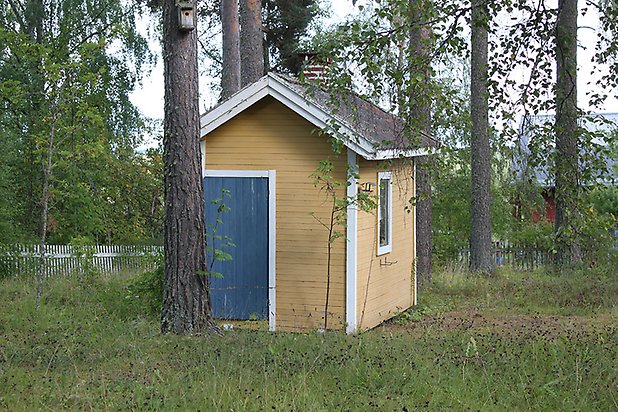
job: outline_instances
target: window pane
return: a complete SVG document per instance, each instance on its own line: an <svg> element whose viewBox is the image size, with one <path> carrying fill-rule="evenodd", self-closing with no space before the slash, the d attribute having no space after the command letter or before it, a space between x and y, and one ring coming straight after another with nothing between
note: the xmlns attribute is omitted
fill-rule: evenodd
<svg viewBox="0 0 618 412"><path fill-rule="evenodd" d="M390 218L389 214L389 204L390 200L388 195L389 193L389 179L380 179L379 198L380 208L379 231L379 245L384 246L388 245L389 237L388 231L389 227L388 222Z"/></svg>

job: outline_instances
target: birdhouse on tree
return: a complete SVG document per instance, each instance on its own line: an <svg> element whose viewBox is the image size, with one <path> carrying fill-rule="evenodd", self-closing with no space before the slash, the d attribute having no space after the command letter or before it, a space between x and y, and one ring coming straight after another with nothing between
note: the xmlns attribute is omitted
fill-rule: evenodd
<svg viewBox="0 0 618 412"><path fill-rule="evenodd" d="M195 12L195 7L193 3L189 2L177 2L178 18L178 23L180 31L191 31L195 29L195 20L194 16Z"/></svg>

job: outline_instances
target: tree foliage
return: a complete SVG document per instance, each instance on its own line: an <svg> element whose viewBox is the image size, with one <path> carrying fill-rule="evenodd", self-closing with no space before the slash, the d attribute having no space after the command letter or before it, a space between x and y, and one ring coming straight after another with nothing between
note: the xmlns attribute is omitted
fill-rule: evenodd
<svg viewBox="0 0 618 412"><path fill-rule="evenodd" d="M388 0L369 3L360 15L319 34L315 47L325 52L333 63L323 84L337 96L331 103L336 108L338 97L351 89L389 110L397 112L406 122L406 136L413 145L419 130L423 130L422 120L408 113L418 102L402 99L400 90L424 90L419 95L430 102L433 132L443 143L443 154L450 162L453 150L464 149L469 143L460 141L458 131L465 127L468 105L463 104L459 91L468 81L462 74L470 57L470 40L471 2L458 0L429 3L418 13L409 13L410 1ZM491 134L492 160L500 157L495 150L515 145L520 137L519 116L556 111L555 86L555 52L558 4L542 1L523 0L483 1L491 18L487 23L489 43L488 69L489 115L490 125L496 130ZM595 70L604 73L598 85L588 97L593 107L601 104L617 89L604 86L616 84L615 68L618 45L616 34L618 10L611 2L585 2L582 12L599 13L601 25L595 49ZM580 127L576 144L583 160L577 164L577 184L583 187L598 186L598 176L608 174L602 154L607 150L599 141L599 132ZM547 168L553 186L557 170L554 124L546 124L532 132L531 150L532 168ZM418 25L431 27L432 37L427 43L428 55L405 53L406 59L398 58L409 46L407 32ZM596 221L596 215L584 207L574 227L585 228ZM512 192L524 185L507 185L497 190L520 198L527 193L519 194ZM437 174L450 175L457 167L445 160L436 163L448 169ZM586 200L578 195L573 201L581 205ZM569 236L584 236L584 229L580 233L572 232ZM505 197L499 196L493 202L503 202ZM425 80L429 69L432 81ZM586 114L579 109L578 116Z"/></svg>
<svg viewBox="0 0 618 412"><path fill-rule="evenodd" d="M270 69L298 74L302 63L298 57L301 39L306 35L309 25L320 13L319 1L315 0L262 0L263 22L265 29L265 38L268 60L273 62Z"/></svg>
<svg viewBox="0 0 618 412"><path fill-rule="evenodd" d="M142 116L129 100L129 94L141 77L143 63L151 59L146 40L137 33L135 26L136 9L120 1L76 1L16 0L3 5L0 21L0 104L3 108L0 118L1 149L3 160L0 170L0 197L12 201L0 204L0 214L7 217L3 224L11 228L3 233L3 242L31 240L37 231L37 219L43 208L41 196L45 180L47 155L51 155L49 166L49 215L45 223L51 242L69 242L74 236L85 236L98 242L144 241L151 236L157 237L156 222L160 207L142 207L129 210L118 206L129 202L123 187L130 185L151 188L161 181L154 153L142 155L134 153L145 130Z"/></svg>

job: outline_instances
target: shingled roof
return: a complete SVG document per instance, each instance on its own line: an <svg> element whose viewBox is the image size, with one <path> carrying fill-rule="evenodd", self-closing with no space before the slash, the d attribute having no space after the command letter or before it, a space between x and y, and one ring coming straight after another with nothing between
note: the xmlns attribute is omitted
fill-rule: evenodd
<svg viewBox="0 0 618 412"><path fill-rule="evenodd" d="M324 129L341 138L345 145L368 160L375 160L418 156L427 154L429 149L438 145L433 138L421 135L419 144L411 144L405 133L405 123L398 117L385 111L378 106L352 93L335 98L328 92L320 88L318 83L308 85L289 77L278 74L270 73L257 82L246 87L202 116L202 135L204 136L256 102L267 96L271 96L297 113L318 127Z"/></svg>
<svg viewBox="0 0 618 412"><path fill-rule="evenodd" d="M302 83L298 80L278 74L273 74L295 91L326 111L331 111L336 119L351 126L359 133L378 147L389 148L408 149L412 146L405 132L405 124L402 119L353 93L348 93L340 98L334 99L331 93L319 87L320 83L316 82ZM429 147L437 146L437 142L431 137L421 134L420 141L414 146Z"/></svg>

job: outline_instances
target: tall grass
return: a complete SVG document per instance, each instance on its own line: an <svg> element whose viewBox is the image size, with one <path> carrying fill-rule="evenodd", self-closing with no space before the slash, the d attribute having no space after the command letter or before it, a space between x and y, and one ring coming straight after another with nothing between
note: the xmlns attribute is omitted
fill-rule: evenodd
<svg viewBox="0 0 618 412"><path fill-rule="evenodd" d="M235 330L222 337L181 337L160 335L157 316L146 315L141 305L128 295L125 278L91 279L84 283L75 278L51 279L40 310L35 309L31 280L4 279L0 287L0 407L12 410L60 409L301 410L442 410L446 409L501 410L616 410L616 365L618 343L613 323L549 335L504 334L497 330L427 329L422 335L382 328L355 336L336 334L288 334ZM440 279L426 297L430 303L450 296L452 306L470 299L478 303L488 302L487 293L518 299L516 295L535 288L551 280L541 276L527 282L510 273L494 289L486 279ZM587 295L592 292L577 281L555 296ZM588 297L576 301L587 307L591 300L607 306L606 298Z"/></svg>
<svg viewBox="0 0 618 412"><path fill-rule="evenodd" d="M618 306L618 273L611 275L593 270L571 271L555 274L542 270L523 272L501 267L494 276L473 275L457 270L444 271L437 274L433 283L427 293L420 295L421 302L430 305L447 305L447 309L464 308L475 308L513 314L581 315L591 315L597 313L615 313Z"/></svg>

